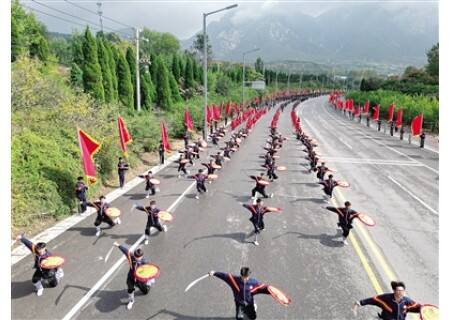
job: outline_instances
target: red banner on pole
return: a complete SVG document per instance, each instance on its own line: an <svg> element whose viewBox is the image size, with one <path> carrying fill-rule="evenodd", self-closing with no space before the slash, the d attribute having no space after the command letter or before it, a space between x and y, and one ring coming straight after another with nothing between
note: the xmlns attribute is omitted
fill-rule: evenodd
<svg viewBox="0 0 450 320"><path fill-rule="evenodd" d="M126 147L127 144L132 142L132 138L127 129L121 116L118 116L118 125L120 142L121 148L123 153L126 158L128 154Z"/></svg>
<svg viewBox="0 0 450 320"><path fill-rule="evenodd" d="M412 136L417 136L421 134L422 133L423 115L422 113L415 117L414 117L411 123L411 132Z"/></svg>
<svg viewBox="0 0 450 320"><path fill-rule="evenodd" d="M170 152L171 148L170 147L167 130L165 125L163 121L161 120L160 124L161 130L161 139L163 143L164 149L164 150Z"/></svg>
<svg viewBox="0 0 450 320"><path fill-rule="evenodd" d="M394 111L394 109L395 107L393 103L389 106L388 111L388 122L389 122L393 121Z"/></svg>
<svg viewBox="0 0 450 320"><path fill-rule="evenodd" d="M185 126L188 131L193 131L193 124L192 119L190 115L189 111L186 110L184 116Z"/></svg>
<svg viewBox="0 0 450 320"><path fill-rule="evenodd" d="M400 108L397 112L396 123L395 121L395 126L398 128L402 126L402 114L403 110L401 109Z"/></svg>
<svg viewBox="0 0 450 320"><path fill-rule="evenodd" d="M100 144L82 130L78 128L78 137L80 148L83 164L84 173L86 177L89 184L93 184L97 182L96 173L96 169L95 164L93 158L94 154L100 149Z"/></svg>
<svg viewBox="0 0 450 320"><path fill-rule="evenodd" d="M380 106L378 105L377 104L374 108L373 116L373 120L376 121L380 120L379 119L379 116Z"/></svg>
<svg viewBox="0 0 450 320"><path fill-rule="evenodd" d="M369 101L366 101L363 108L363 113L368 113L369 111L370 104Z"/></svg>

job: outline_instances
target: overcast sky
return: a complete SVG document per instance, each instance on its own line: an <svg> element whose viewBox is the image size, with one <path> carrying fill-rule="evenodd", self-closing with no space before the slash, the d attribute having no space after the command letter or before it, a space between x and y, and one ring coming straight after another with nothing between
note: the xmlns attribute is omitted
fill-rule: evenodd
<svg viewBox="0 0 450 320"><path fill-rule="evenodd" d="M102 2L103 15L130 26L145 27L163 32L169 32L181 39L187 39L202 28L202 13L216 10L235 3L239 4L238 8L233 9L228 13L233 14L232 22L238 25L241 21L276 13L288 15L293 15L300 13L316 16L333 7L343 5L351 7L356 2L360 3L364 1L277 1L249 1L209 1L199 0L195 1L181 0L172 1L168 0L162 1L111 0ZM34 0L19 0L22 4L40 11L72 21L72 22L63 21L40 12L35 12L39 19L47 25L49 31L54 31L64 33L69 33L75 29L81 30L82 27L73 23L73 21L83 24L88 23L82 19L89 20L93 29L100 24L98 16L77 7L68 2L72 2L92 11L97 11L97 0L73 0ZM106 31L126 29L126 27L104 18L103 23ZM392 8L405 5L405 2L393 1L383 1L378 4ZM219 13L208 17L208 23L215 20L219 20L225 13ZM71 14L76 17L64 15L63 12ZM407 4L414 6L417 2ZM425 1L429 3L438 1Z"/></svg>

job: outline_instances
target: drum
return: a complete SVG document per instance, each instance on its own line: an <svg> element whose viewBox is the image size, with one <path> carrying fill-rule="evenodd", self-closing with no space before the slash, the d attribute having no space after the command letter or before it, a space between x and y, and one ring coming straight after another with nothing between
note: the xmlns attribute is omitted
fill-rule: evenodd
<svg viewBox="0 0 450 320"><path fill-rule="evenodd" d="M337 170L333 168L327 168L327 171L332 172L337 172Z"/></svg>
<svg viewBox="0 0 450 320"><path fill-rule="evenodd" d="M224 160L226 161L230 161L231 159L231 158L224 156Z"/></svg>
<svg viewBox="0 0 450 320"><path fill-rule="evenodd" d="M269 285L268 288L268 290L270 294L275 300L281 304L286 306L290 304L291 300L287 295L280 290L274 287Z"/></svg>
<svg viewBox="0 0 450 320"><path fill-rule="evenodd" d="M65 260L65 259L60 256L54 255L52 255L48 257L42 260L41 259L40 266L43 269L54 269L60 267L64 264Z"/></svg>
<svg viewBox="0 0 450 320"><path fill-rule="evenodd" d="M239 144L243 141L239 138L236 138L236 142Z"/></svg>
<svg viewBox="0 0 450 320"><path fill-rule="evenodd" d="M237 148L236 147L232 147L231 150L231 151L236 152L237 150Z"/></svg>
<svg viewBox="0 0 450 320"><path fill-rule="evenodd" d="M142 283L147 283L149 280L154 279L159 277L160 273L160 268L157 266L153 264L144 264L140 266L135 270L135 276L136 280Z"/></svg>
<svg viewBox="0 0 450 320"><path fill-rule="evenodd" d="M152 183L154 185L159 185L160 183L161 182L157 179L153 179L155 178L149 180L151 184Z"/></svg>
<svg viewBox="0 0 450 320"><path fill-rule="evenodd" d="M166 211L160 211L158 214L158 218L162 220L162 221L171 222L173 219L173 215L170 213Z"/></svg>
<svg viewBox="0 0 450 320"><path fill-rule="evenodd" d="M108 208L107 210L106 208L105 214L112 219L114 219L120 216L121 214L120 210L116 208Z"/></svg>
<svg viewBox="0 0 450 320"><path fill-rule="evenodd" d="M420 310L420 319L423 320L439 320L439 308L433 305L427 304L423 304Z"/></svg>
<svg viewBox="0 0 450 320"><path fill-rule="evenodd" d="M184 159L180 160L181 165L182 164L185 164L189 162L189 160L187 159Z"/></svg>
<svg viewBox="0 0 450 320"><path fill-rule="evenodd" d="M257 183L262 185L265 186L269 185L269 182L264 180L259 180L261 181L257 181Z"/></svg>
<svg viewBox="0 0 450 320"><path fill-rule="evenodd" d="M279 166L278 165L277 170L282 171L286 171L287 169L287 167L285 166Z"/></svg>
<svg viewBox="0 0 450 320"><path fill-rule="evenodd" d="M337 181L338 185L338 186L347 188L348 187L351 185L347 182L345 181Z"/></svg>
<svg viewBox="0 0 450 320"><path fill-rule="evenodd" d="M208 179L211 180L215 180L219 177L218 176L217 174L210 174L209 176L208 174Z"/></svg>
<svg viewBox="0 0 450 320"><path fill-rule="evenodd" d="M223 167L221 166L216 164L212 164L212 168L216 169L220 169Z"/></svg>
<svg viewBox="0 0 450 320"><path fill-rule="evenodd" d="M279 159L281 157L277 155L274 155L273 158L275 159Z"/></svg>
<svg viewBox="0 0 450 320"><path fill-rule="evenodd" d="M206 148L207 147L207 143L205 141L201 141L200 145L202 146L200 147Z"/></svg>
<svg viewBox="0 0 450 320"><path fill-rule="evenodd" d="M272 212L281 212L282 210L281 208L271 207L267 207L267 209L266 207L267 211Z"/></svg>
<svg viewBox="0 0 450 320"><path fill-rule="evenodd" d="M366 214L362 213L358 213L358 214L357 218L363 223L368 226L373 227L371 226L375 226L376 223L375 222L371 217Z"/></svg>
<svg viewBox="0 0 450 320"><path fill-rule="evenodd" d="M205 151L205 149L201 147L199 147L200 152L201 151Z"/></svg>

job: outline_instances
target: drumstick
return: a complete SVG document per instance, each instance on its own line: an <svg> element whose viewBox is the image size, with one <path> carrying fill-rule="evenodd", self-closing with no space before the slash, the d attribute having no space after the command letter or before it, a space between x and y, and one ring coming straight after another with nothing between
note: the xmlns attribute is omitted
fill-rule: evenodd
<svg viewBox="0 0 450 320"><path fill-rule="evenodd" d="M205 274L207 275L204 275L193 281L186 287L185 292L187 292L189 290L195 285L202 280L210 276L208 275L210 274Z"/></svg>

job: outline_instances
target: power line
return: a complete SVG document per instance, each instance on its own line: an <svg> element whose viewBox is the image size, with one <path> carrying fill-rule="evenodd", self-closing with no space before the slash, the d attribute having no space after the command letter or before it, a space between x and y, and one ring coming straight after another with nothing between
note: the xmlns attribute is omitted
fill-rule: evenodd
<svg viewBox="0 0 450 320"><path fill-rule="evenodd" d="M57 16L53 15L43 11L33 8L29 7L25 5L22 4L20 5L32 11L40 13L57 19L74 24L84 27L87 25L85 25L80 23L72 20L67 19ZM99 28L94 28L97 29Z"/></svg>
<svg viewBox="0 0 450 320"><path fill-rule="evenodd" d="M64 1L76 7L91 13L97 15L98 15L98 13L89 9L86 8L78 5L68 0L66 0ZM103 15L102 14L102 18L105 19L109 20L116 23L129 28L135 28L131 26L123 23L116 20Z"/></svg>
<svg viewBox="0 0 450 320"><path fill-rule="evenodd" d="M37 4L43 6L52 10L71 17L87 22L92 25L96 27L97 30L101 30L101 26L88 20L71 14L63 11L44 4L35 0L30 0ZM110 28L104 27L104 29L107 29L113 32L118 33L125 34L123 35L129 36L129 34L124 33Z"/></svg>

